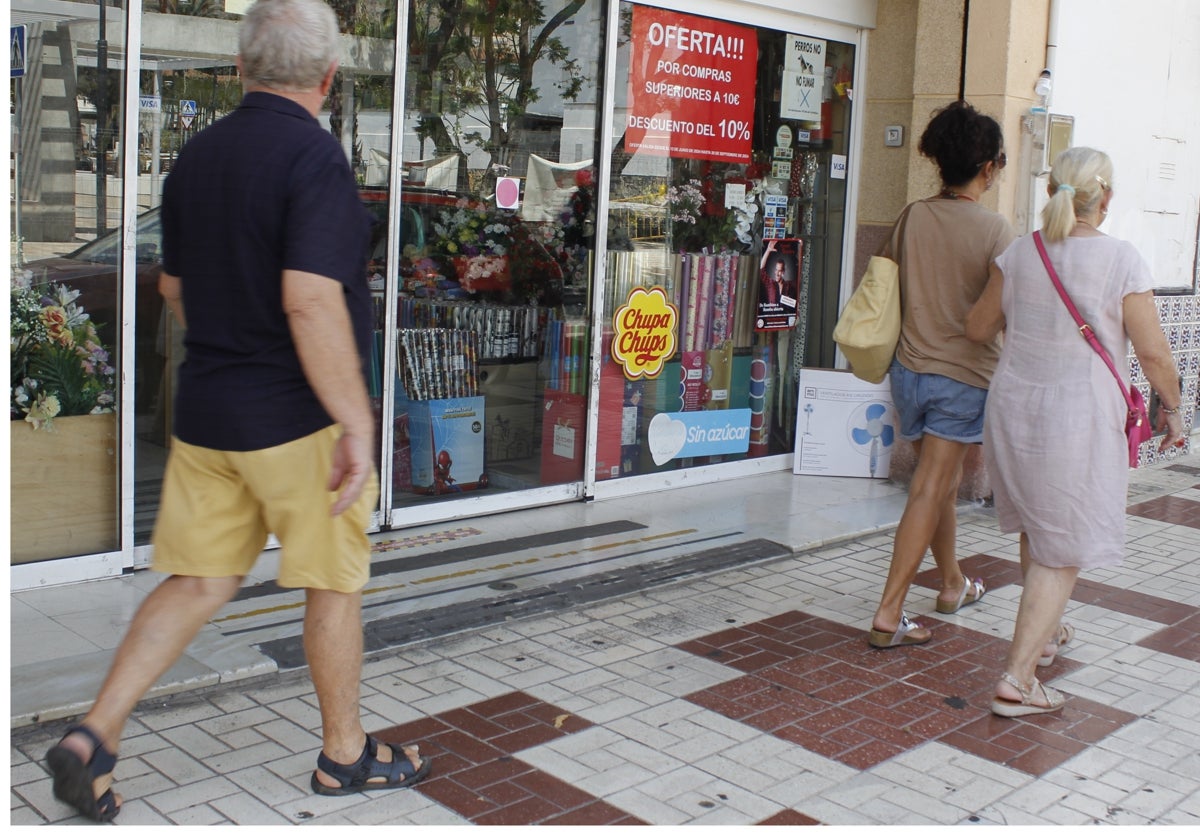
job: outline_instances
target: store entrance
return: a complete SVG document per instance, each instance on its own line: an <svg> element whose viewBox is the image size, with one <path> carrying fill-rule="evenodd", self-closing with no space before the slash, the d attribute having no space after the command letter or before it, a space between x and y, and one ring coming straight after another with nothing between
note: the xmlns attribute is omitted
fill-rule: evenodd
<svg viewBox="0 0 1200 840"><path fill-rule="evenodd" d="M410 12L400 161L373 149L365 186L375 190L399 173L400 243L370 270L382 281L390 269L397 275L393 292L381 291L381 394L384 407L384 451L390 451L389 522L400 525L582 497L594 284L596 158L599 141L600 70L605 40L603 3L521 2L505 6L449 0L413 0Z"/></svg>
<svg viewBox="0 0 1200 840"><path fill-rule="evenodd" d="M617 134L611 158L604 323L611 323L600 382L601 438L596 467L597 481L791 454L795 446L797 377L801 367L834 366L833 330L842 270L855 45L803 31L754 26L627 2L620 4L621 30L630 34L616 65ZM620 433L620 449L611 463L604 447L604 406L611 405Z"/></svg>

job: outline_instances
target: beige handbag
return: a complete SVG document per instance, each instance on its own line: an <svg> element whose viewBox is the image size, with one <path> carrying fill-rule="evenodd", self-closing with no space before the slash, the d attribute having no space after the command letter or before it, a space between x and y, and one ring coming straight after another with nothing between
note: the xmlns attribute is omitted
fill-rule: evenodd
<svg viewBox="0 0 1200 840"><path fill-rule="evenodd" d="M833 333L833 339L849 362L855 377L877 384L883 381L894 357L901 329L901 301L898 263L882 253L895 253L896 243L902 240L904 223L907 218L907 209L877 254L871 257L863 277L842 311Z"/></svg>

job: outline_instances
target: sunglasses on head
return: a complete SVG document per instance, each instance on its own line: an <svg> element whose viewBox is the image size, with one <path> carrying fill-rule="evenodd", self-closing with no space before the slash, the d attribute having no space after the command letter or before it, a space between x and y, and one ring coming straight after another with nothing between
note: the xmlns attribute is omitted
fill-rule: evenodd
<svg viewBox="0 0 1200 840"><path fill-rule="evenodd" d="M1007 163L1007 157L1005 152L1001 151L997 157L992 160L998 170L1004 169ZM988 161L984 161L977 165L981 169Z"/></svg>

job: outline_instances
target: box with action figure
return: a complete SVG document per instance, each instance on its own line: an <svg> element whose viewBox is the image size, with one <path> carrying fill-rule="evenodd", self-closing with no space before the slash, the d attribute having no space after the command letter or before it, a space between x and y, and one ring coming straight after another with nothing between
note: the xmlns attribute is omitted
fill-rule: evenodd
<svg viewBox="0 0 1200 840"><path fill-rule="evenodd" d="M411 464L411 484L414 492L435 495L449 494L480 489L488 485L485 463L485 399L481 396L428 400L414 400L407 403L408 428Z"/></svg>

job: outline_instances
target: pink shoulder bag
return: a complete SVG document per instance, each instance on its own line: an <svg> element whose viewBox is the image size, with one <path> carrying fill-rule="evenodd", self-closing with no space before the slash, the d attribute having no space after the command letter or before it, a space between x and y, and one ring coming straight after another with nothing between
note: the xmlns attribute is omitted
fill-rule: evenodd
<svg viewBox="0 0 1200 840"><path fill-rule="evenodd" d="M1063 287L1046 251L1040 231L1034 231L1033 239L1044 265L1057 291L1079 328L1079 332L1104 361L1114 377L1126 402L1128 411L1125 428L1128 443L1129 467L1137 467L1140 445L1152 437L1152 429L1148 416L1145 401L1140 389L1132 387L1126 388L1110 356L1097 339L1091 327L1085 322Z"/></svg>

